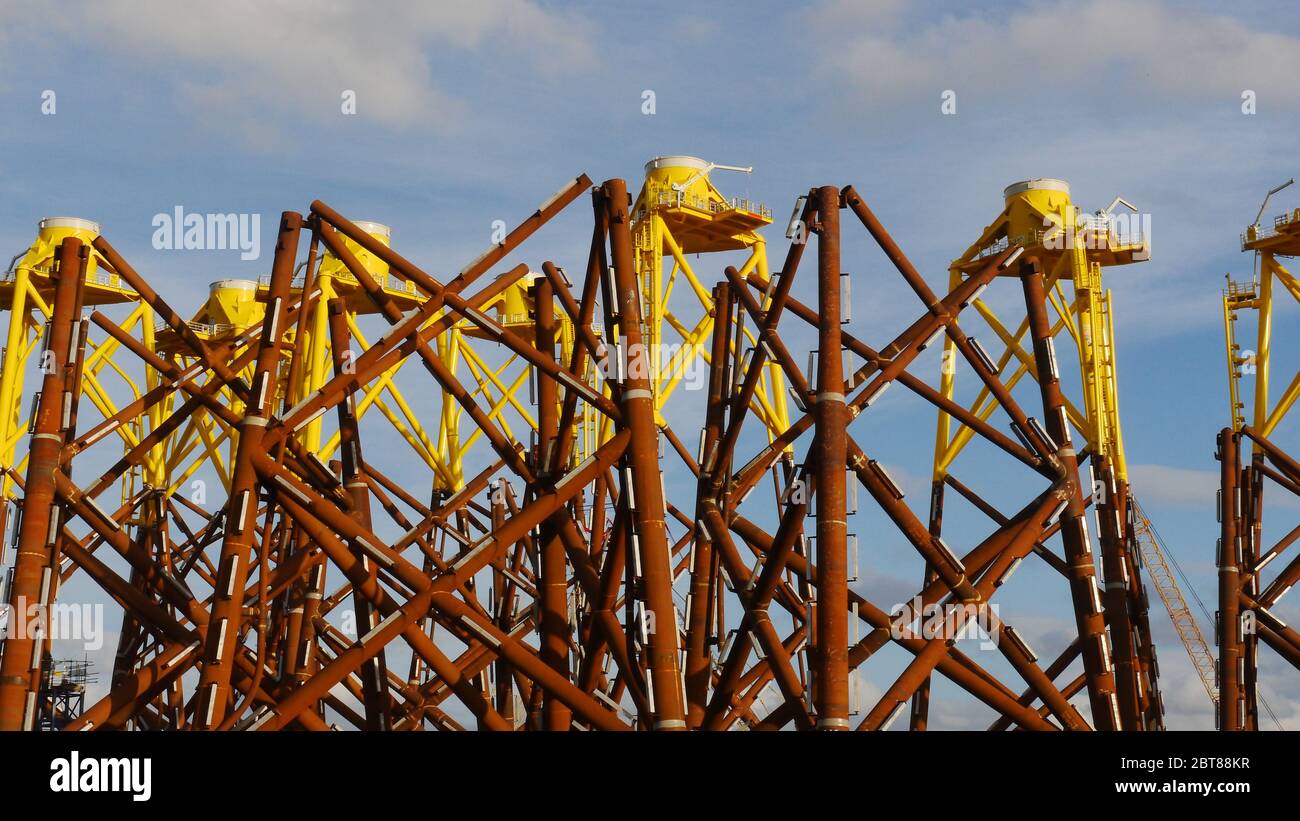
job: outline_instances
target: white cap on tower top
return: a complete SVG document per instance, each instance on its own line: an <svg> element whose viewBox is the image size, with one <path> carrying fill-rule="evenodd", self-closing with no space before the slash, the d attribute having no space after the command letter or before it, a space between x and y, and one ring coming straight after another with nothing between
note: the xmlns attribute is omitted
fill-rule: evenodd
<svg viewBox="0 0 1300 821"><path fill-rule="evenodd" d="M1068 195L1070 191L1069 184L1062 180L1050 178L1040 178L1016 182L1004 188L1004 199L1023 192L1034 190L1062 191Z"/></svg>
<svg viewBox="0 0 1300 821"><path fill-rule="evenodd" d="M353 223L367 233L373 235L381 235L386 238L391 238L391 227L377 222L361 220L358 220Z"/></svg>
<svg viewBox="0 0 1300 821"><path fill-rule="evenodd" d="M236 290L255 291L258 287L258 282L253 280L243 279L224 279L210 283L210 290L214 292L220 290Z"/></svg>
<svg viewBox="0 0 1300 821"><path fill-rule="evenodd" d="M43 218L39 224L39 229L52 228L68 228L89 231L96 234L100 233L100 227L99 223L81 218L61 216Z"/></svg>
<svg viewBox="0 0 1300 821"><path fill-rule="evenodd" d="M654 158L645 164L645 169L647 173L657 168L668 167L685 167L700 170L707 170L710 164L706 161L696 157L681 155L669 155Z"/></svg>

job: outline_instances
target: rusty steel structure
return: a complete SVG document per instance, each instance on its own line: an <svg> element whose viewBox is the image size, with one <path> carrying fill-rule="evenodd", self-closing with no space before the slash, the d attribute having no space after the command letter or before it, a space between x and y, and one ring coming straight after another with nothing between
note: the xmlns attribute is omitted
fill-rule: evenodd
<svg viewBox="0 0 1300 821"><path fill-rule="evenodd" d="M1260 647L1266 648L1292 667L1300 671L1300 635L1274 612L1279 602L1300 578L1300 554L1276 563L1300 539L1300 527L1285 526L1280 537L1265 533L1266 500L1300 493L1300 464L1286 449L1294 430L1286 425L1300 392L1300 373L1295 374L1280 395L1270 394L1270 377L1283 363L1274 351L1274 295L1300 300L1300 284L1280 260L1300 255L1300 208L1278 215L1268 227L1259 223L1272 196L1292 185L1293 180L1269 191L1252 225L1241 235L1241 250L1253 253L1256 271L1248 282L1228 281L1223 293L1223 306L1231 423L1218 434L1215 455L1220 464L1221 485L1216 506L1221 529L1216 551L1218 574L1218 608L1216 619L1218 706L1217 727L1225 731L1260 730L1259 709L1272 713L1260 692ZM1253 350L1241 348L1238 321L1253 312L1256 326ZM1251 381L1251 414L1246 414L1246 381ZM1281 504L1273 503L1273 510L1285 510Z"/></svg>
<svg viewBox="0 0 1300 821"><path fill-rule="evenodd" d="M973 316L964 323L970 349L998 381L980 387L967 410L985 420L1002 410L1018 439L1027 445L1034 438L1063 444L1060 454L1070 474L1084 469L1088 479L1077 487L1061 515L1064 562L1058 565L1069 579L1074 622L1080 639L1053 662L1060 671L1078 657L1083 669L1066 686L1067 694L1085 693L1100 728L1138 730L1163 729L1163 713L1140 554L1144 543L1159 554L1159 545L1142 539L1138 507L1129 488L1120 419L1111 291L1103 285L1103 268L1142 262L1150 258L1150 240L1140 223L1112 213L1123 197L1094 214L1083 214L1071 201L1069 184L1053 178L1015 182L1004 190L1004 209L950 268L949 285L953 289L981 268L991 255L1017 244L1043 269L1020 320L1018 303L993 311L999 290L979 291L970 301ZM944 531L945 501L952 498L970 502L995 521L1005 517L952 473L957 458L968 448L974 429L940 409L928 527L936 537ZM1021 381L1037 383L1044 396L1042 422L1020 412L1010 394ZM958 381L958 338L950 334L945 342L940 392L951 399ZM927 694L924 687L913 697L912 727L922 729L927 721ZM884 231L863 220L878 239Z"/></svg>
<svg viewBox="0 0 1300 821"><path fill-rule="evenodd" d="M818 186L799 199L781 266L770 270L752 233L770 219L746 206L702 196L697 215L731 219L732 240L709 236L717 249L755 249L753 261L696 290L707 314L666 372L657 361L664 306L644 259L684 258L689 222L678 214L649 232L624 180L577 177L449 278L412 263L373 231L321 202L280 216L271 268L243 325L197 327L173 308L103 235L59 242L43 371L24 470L9 468L19 507L11 600L51 605L64 583L82 574L123 612L123 638L108 694L86 705L65 729L323 730L328 729L885 730L938 679L989 714L991 730L1157 729L1162 725L1154 659L1128 619L1142 579L1125 551L1123 492L1106 501L1105 590L1099 585L1085 518L1094 487L1083 466L1097 455L1073 444L1048 314L1055 277L1035 249L1013 241L969 264L936 294L854 187ZM919 512L867 441L889 387L962 425L1026 494L1004 512L950 474L944 481L992 523L950 546L923 500ZM409 361L445 431L436 450L463 454L464 475L432 457L425 475L363 416L370 396ZM200 415L208 420L201 436L229 445L222 495L205 506L185 499L165 472L115 506L103 497ZM847 241L862 228L897 271L887 277L915 307L895 329L854 332L848 321ZM1031 378L1015 389L960 322L995 279L1025 308ZM1070 641L1039 659L1013 613L997 609L1025 560L1069 603ZM151 374L147 391L96 416L77 410L92 324ZM0 729L33 729L49 638L9 636L0 661ZM525 367L534 413L511 429L507 394L468 389L445 345L451 335ZM98 314L82 319L86 271L92 256L163 323L156 342L144 343ZM917 565L914 601L938 620L866 596L854 579L890 543ZM577 266L526 258L529 239L565 210L590 208L591 240ZM949 348L1011 423L1009 434L942 388L925 355ZM675 377L688 360L708 363L701 390L676 396L697 406L679 418L662 399L665 372ZM863 560L849 525L861 489L883 524ZM354 317L360 311L386 322L384 335L362 343ZM142 432L119 449L110 433L133 424ZM883 684L868 696L864 672Z"/></svg>

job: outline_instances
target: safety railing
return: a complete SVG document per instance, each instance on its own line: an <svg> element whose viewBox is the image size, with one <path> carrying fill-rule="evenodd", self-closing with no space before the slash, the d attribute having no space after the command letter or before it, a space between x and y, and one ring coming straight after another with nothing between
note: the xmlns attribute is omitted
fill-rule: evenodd
<svg viewBox="0 0 1300 821"><path fill-rule="evenodd" d="M1099 214L1097 215L1085 215L1079 229L1097 235L1106 235L1111 246L1138 246L1144 244L1146 238L1143 231L1143 222L1138 214L1131 218L1123 214L1117 219L1114 215Z"/></svg>
<svg viewBox="0 0 1300 821"><path fill-rule="evenodd" d="M1283 213L1274 218L1271 227L1256 225L1248 227L1240 236L1240 242L1241 250L1248 250L1248 244L1276 236L1290 225L1300 222L1300 208Z"/></svg>
<svg viewBox="0 0 1300 821"><path fill-rule="evenodd" d="M383 274L377 275L372 273L371 277L380 288L391 293L398 293L410 295L420 295L419 291L413 282L401 279L390 274ZM350 272L343 270L331 274L332 279L359 284L358 280ZM292 278L291 287L302 288L304 281L304 276L300 274ZM270 280L270 275L261 275L258 280L260 286L269 288Z"/></svg>
<svg viewBox="0 0 1300 821"><path fill-rule="evenodd" d="M1013 243L1025 248L1034 248L1042 245L1049 232L1043 231L1033 231L1014 238L1002 237L980 249L976 255L976 259L982 259L1002 253Z"/></svg>
<svg viewBox="0 0 1300 821"><path fill-rule="evenodd" d="M1223 289L1223 295L1227 297L1253 299L1257 293L1257 280L1253 279L1245 282L1241 282L1227 279L1227 287Z"/></svg>
<svg viewBox="0 0 1300 821"><path fill-rule="evenodd" d="M1070 230L1058 227L1042 230L1035 230L1012 238L1002 237L981 248L976 255L977 260L1000 254L1012 243L1028 248L1046 247L1052 250L1068 248L1075 242L1081 242L1091 249L1142 246L1147 240L1139 221L1136 226L1127 220L1115 221L1104 215L1091 215L1082 219L1076 227ZM1101 236L1106 238L1104 243L1098 240Z"/></svg>
<svg viewBox="0 0 1300 821"><path fill-rule="evenodd" d="M759 215L770 220L772 215L770 208L762 203L745 198L735 197L725 200L718 200L671 190L660 190L655 198L656 204L680 207L688 207L713 214L717 214L735 211L742 211Z"/></svg>
<svg viewBox="0 0 1300 821"><path fill-rule="evenodd" d="M187 321L186 324L191 330L211 336L236 330L237 326L226 323L203 323L195 321ZM155 322L155 332L162 332L169 329L170 326L163 322Z"/></svg>
<svg viewBox="0 0 1300 821"><path fill-rule="evenodd" d="M129 285L123 282L119 276L97 268L86 275L85 282L90 285L98 285L128 291L132 291ZM31 273L37 273L49 275L52 271L52 266L40 265L36 266L23 266L11 267L0 275L0 283L8 283L16 280L19 268L24 268Z"/></svg>

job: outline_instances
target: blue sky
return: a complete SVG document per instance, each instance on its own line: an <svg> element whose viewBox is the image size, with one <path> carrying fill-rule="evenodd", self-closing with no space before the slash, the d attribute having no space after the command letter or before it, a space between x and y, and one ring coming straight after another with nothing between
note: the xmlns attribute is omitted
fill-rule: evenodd
<svg viewBox="0 0 1300 821"><path fill-rule="evenodd" d="M322 199L344 213L393 225L395 247L436 275L458 269L487 245L493 220L517 221L571 176L624 177L635 191L650 156L682 153L755 168L752 175L716 174L724 192L766 201L781 220L798 193L820 184L855 185L935 288L946 283L946 267L998 213L1005 184L1034 176L1068 179L1077 205L1096 210L1120 194L1152 216L1153 260L1107 273L1116 304L1122 413L1135 490L1205 601L1214 609L1214 434L1228 420L1219 296L1225 271L1248 277L1251 259L1238 251L1238 237L1269 188L1295 175L1294 145L1300 118L1300 17L1289 3L1043 2L992 4L899 3L547 3L383 4L233 2L160 10L132 0L54 3L42 10L0 1L0 250L22 251L42 216L66 213L98 220L113 243L184 312L196 308L212 279L263 275L270 259L243 263L233 252L179 253L151 249L152 216L181 205L191 212L261 212L266 250L279 212ZM854 332L874 342L890 339L920 308L860 238L847 243L845 268L863 277L855 287ZM917 487L911 499L922 509L933 421L929 410L893 395L878 411L903 436L864 431ZM1161 643L1167 703L1174 726L1209 726L1208 705L1163 614L1151 614ZM584 213L568 217L528 245L529 261L551 258L579 267L585 256ZM1264 690L1287 726L1300 727L1300 687L1274 675ZM1280 311L1277 369L1292 373L1297 310ZM1024 604L1050 647L1055 616L1031 598ZM1300 187L1273 201L1269 214L1300 205ZM339 111L343 90L356 91L357 115ZM939 112L944 90L956 92L956 116ZM56 114L40 113L44 90L56 93ZM655 114L641 113L645 90L655 92ZM1255 92L1256 114L1241 111L1245 90ZM1297 445L1292 427L1277 435L1285 447ZM963 727L968 718L958 709L943 721Z"/></svg>

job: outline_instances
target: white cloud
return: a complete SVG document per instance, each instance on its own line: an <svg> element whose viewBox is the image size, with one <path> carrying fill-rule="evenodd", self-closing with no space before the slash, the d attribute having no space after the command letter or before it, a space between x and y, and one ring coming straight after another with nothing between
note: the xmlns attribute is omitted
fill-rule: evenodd
<svg viewBox="0 0 1300 821"><path fill-rule="evenodd" d="M1267 31L1262 20L1253 27L1235 19L1190 10L1158 0L1092 0L1083 3L1059 2L1035 5L990 19L981 19L979 11L930 17L923 22L905 20L898 3L827 3L813 18L821 35L831 37L824 66L866 93L861 102L867 107L920 98L938 103L938 90L949 88L1017 95L1030 105L1034 94L1085 95L1122 102L1153 94L1195 99L1219 98L1238 102L1244 89L1255 90L1261 105L1300 106L1300 88L1290 81L1300 70L1300 38Z"/></svg>
<svg viewBox="0 0 1300 821"><path fill-rule="evenodd" d="M1183 508L1209 510L1213 505L1221 482L1217 471L1187 469L1155 464L1135 464L1128 467L1129 478L1135 494L1145 502L1152 504L1160 504Z"/></svg>
<svg viewBox="0 0 1300 821"><path fill-rule="evenodd" d="M1128 467L1130 483L1136 496L1148 503L1206 511L1212 510L1220 484L1219 471L1187 469L1155 464L1133 464ZM1267 495L1267 504L1271 507L1293 508L1300 506L1300 502L1288 493L1274 489L1273 493Z"/></svg>
<svg viewBox="0 0 1300 821"><path fill-rule="evenodd" d="M183 102L218 119L236 118L246 123L239 127L254 143L267 139L265 120L286 109L319 121L339 115L344 89L357 93L357 114L396 129L419 124L454 132L469 108L457 90L493 59L507 68L551 78L594 64L593 29L585 20L545 8L530 0L483 0L472 3L427 3L411 0L375 5L330 2L235 0L220 3L159 5L141 0L105 0L86 3L61 17L70 33L93 37L97 45L128 59L165 68ZM431 56L486 56L457 66L455 74L433 75Z"/></svg>

